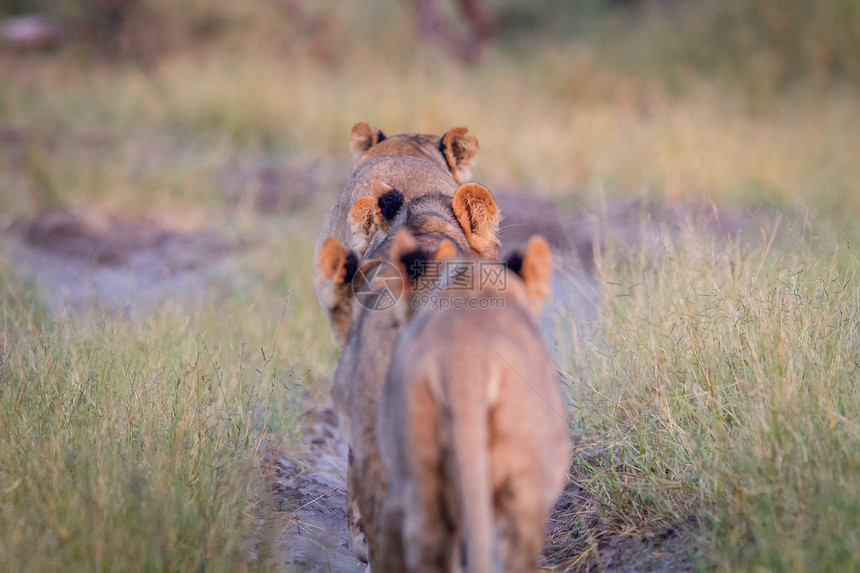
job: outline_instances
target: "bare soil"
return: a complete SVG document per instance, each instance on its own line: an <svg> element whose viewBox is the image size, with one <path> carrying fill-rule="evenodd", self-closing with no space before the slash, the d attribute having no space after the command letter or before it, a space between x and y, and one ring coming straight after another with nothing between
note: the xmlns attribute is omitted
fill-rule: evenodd
<svg viewBox="0 0 860 573"><path fill-rule="evenodd" d="M669 573L693 571L702 557L696 538L701 532L697 519L693 515L678 523L638 524L634 527L624 528L602 515L598 502L584 487L586 481L591 477L586 465L573 461L569 473L569 478L549 521L543 559L545 564L557 571L584 573L606 571L622 573L651 572ZM587 461L591 466L612 461L584 446L579 446L576 454ZM613 462L623 471L618 461Z"/></svg>
<svg viewBox="0 0 860 573"><path fill-rule="evenodd" d="M364 572L364 567L352 554L348 546L346 475L348 446L339 429L335 412L331 403L311 407L304 415L301 424L303 440L296 448L288 452L272 449L265 453L266 473L283 510L289 514L289 524L281 540L288 569L318 572L338 571L345 572Z"/></svg>
<svg viewBox="0 0 860 573"><path fill-rule="evenodd" d="M25 224L20 224L8 234L12 243L12 262L15 269L34 285L42 300L53 312L61 314L72 308L85 310L93 307L146 313L162 300L186 305L205 293L233 250L223 237L214 231L183 232L164 229L157 222L142 220L128 220L105 222L90 220L84 216L67 211L45 215Z"/></svg>

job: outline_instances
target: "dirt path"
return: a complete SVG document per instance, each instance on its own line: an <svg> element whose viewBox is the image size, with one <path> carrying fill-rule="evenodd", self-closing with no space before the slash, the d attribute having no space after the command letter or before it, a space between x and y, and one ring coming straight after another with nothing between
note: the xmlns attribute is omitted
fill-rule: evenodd
<svg viewBox="0 0 860 573"><path fill-rule="evenodd" d="M569 346L567 341L560 340L556 321L559 316L573 317L581 331L585 330L600 296L597 282L592 274L594 251L601 248L600 243L609 239L631 250L656 247L658 235L665 230L678 231L688 218L695 215L712 233L736 233L752 224L750 218L736 214L722 214L688 205L667 209L656 209L640 203L614 203L601 215L560 214L552 203L520 194L500 194L496 198L505 217L502 226L502 256L524 244L532 234L541 233L549 239L557 256L552 301L542 320L543 333L557 357ZM364 571L347 548L345 471L347 449L330 404L309 409L304 422L306 439L291 458L271 452L269 462L278 478L276 487L292 510L295 527L288 532L285 541L293 565L309 571ZM574 464L571 469L571 478L551 517L542 565L556 571L667 572L693 571L696 552L690 541L696 520L664 527L642 534L618 532L600 524L596 501L581 486L583 469Z"/></svg>
<svg viewBox="0 0 860 573"><path fill-rule="evenodd" d="M270 450L266 453L265 462L276 493L282 499L282 509L290 514L290 522L282 541L287 566L297 570L319 572L337 571L344 572L362 572L365 568L352 554L348 547L346 476L348 447L337 424L337 419L333 406L329 403L313 407L306 412L302 421L302 433L304 439L295 450L288 452Z"/></svg>

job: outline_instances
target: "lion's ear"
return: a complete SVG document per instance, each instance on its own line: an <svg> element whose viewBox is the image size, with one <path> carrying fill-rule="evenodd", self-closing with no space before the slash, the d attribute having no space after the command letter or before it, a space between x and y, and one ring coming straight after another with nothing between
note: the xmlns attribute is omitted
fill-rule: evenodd
<svg viewBox="0 0 860 573"><path fill-rule="evenodd" d="M456 127L449 130L441 139L440 148L446 160L456 182L461 183L468 181L471 176L471 166L478 152L478 140L473 136L467 134L467 127Z"/></svg>
<svg viewBox="0 0 860 573"><path fill-rule="evenodd" d="M535 304L537 310L540 310L540 304L549 297L552 277L552 255L550 246L542 236L535 235L531 237L524 252L517 252L511 255L506 262L509 269L519 275L523 281L528 295Z"/></svg>
<svg viewBox="0 0 860 573"><path fill-rule="evenodd" d="M475 253L482 257L497 261L499 241L497 237L499 220L499 210L491 193L485 188L477 184L471 183L463 185L454 193L452 205L454 213L464 232L467 240Z"/></svg>
<svg viewBox="0 0 860 573"><path fill-rule="evenodd" d="M418 286L421 278L427 271L429 266L434 264L435 257L419 247L413 235L404 229L400 229L393 237L390 255L391 260L397 269L401 278L399 286L401 290L395 294L399 301L397 312L401 321L408 322L416 309L415 301L419 290Z"/></svg>
<svg viewBox="0 0 860 573"><path fill-rule="evenodd" d="M358 257L337 238L329 238L323 244L320 251L317 266L320 271L317 281L331 280L331 284L325 286L322 290L322 297L334 335L339 345L343 346L346 342L347 336L352 324L353 289L352 282L358 269Z"/></svg>
<svg viewBox="0 0 860 573"><path fill-rule="evenodd" d="M349 237L350 247L358 253L363 254L376 227L374 220L374 199L368 196L364 196L356 200L351 209L348 215Z"/></svg>
<svg viewBox="0 0 860 573"><path fill-rule="evenodd" d="M408 289L418 281L422 274L422 270L425 263L432 259L429 253L420 249L414 237L409 231L402 229L393 238L390 254L390 258L399 271L404 281L404 287Z"/></svg>
<svg viewBox="0 0 860 573"><path fill-rule="evenodd" d="M406 287L415 286L422 277L427 274L429 267L453 258L458 254L457 248L452 241L445 239L440 243L435 252L431 253L418 246L416 239L408 230L401 229L393 238L390 256L404 280Z"/></svg>
<svg viewBox="0 0 860 573"><path fill-rule="evenodd" d="M351 136L351 143L353 151L357 155L361 155L373 146L386 139L386 137L380 130L376 130L371 127L369 123L362 121L355 124L352 129Z"/></svg>
<svg viewBox="0 0 860 573"><path fill-rule="evenodd" d="M320 251L317 266L321 272L319 280L331 279L335 284L342 284L351 282L357 269L358 258L356 254L345 246L339 239L333 237L326 240L323 244Z"/></svg>
<svg viewBox="0 0 860 573"><path fill-rule="evenodd" d="M387 232L402 207L404 203L404 198L403 193L378 179L373 184L374 202L373 221L382 231Z"/></svg>

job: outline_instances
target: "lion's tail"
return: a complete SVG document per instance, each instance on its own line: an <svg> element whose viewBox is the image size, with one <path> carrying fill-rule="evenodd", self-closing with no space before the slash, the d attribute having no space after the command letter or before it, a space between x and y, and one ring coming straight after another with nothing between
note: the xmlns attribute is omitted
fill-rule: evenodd
<svg viewBox="0 0 860 573"><path fill-rule="evenodd" d="M467 570L471 573L491 573L493 567L494 523L489 448L488 412L485 400L461 400L453 404L453 446L455 463L456 487L464 518L468 565ZM469 390L480 391L476 384Z"/></svg>

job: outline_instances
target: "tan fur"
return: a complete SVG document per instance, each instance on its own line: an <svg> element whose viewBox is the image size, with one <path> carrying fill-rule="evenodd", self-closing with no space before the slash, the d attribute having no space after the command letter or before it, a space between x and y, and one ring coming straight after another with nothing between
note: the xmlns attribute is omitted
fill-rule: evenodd
<svg viewBox="0 0 860 573"><path fill-rule="evenodd" d="M458 571L465 543L468 572L481 573L496 571L523 573L536 571L544 538L547 516L562 486L569 459L568 425L552 362L541 339L531 307L548 293L551 268L549 248L545 240L535 237L522 257L522 281L508 270L503 291L494 284L478 284L472 292L438 292L466 303L491 297L505 302L503 308L459 309L422 308L416 311L400 337L380 400L377 423L377 438L387 484L376 496L385 498L376 533L377 559L371 561L374 573L399 572ZM412 306L414 296L405 296L400 303Z"/></svg>
<svg viewBox="0 0 860 573"><path fill-rule="evenodd" d="M455 215L462 226L474 253L483 257L497 257L499 242L497 238L498 228L497 224L499 212L490 192L486 188L473 183L464 185L458 189L453 198L453 207Z"/></svg>
<svg viewBox="0 0 860 573"><path fill-rule="evenodd" d="M358 252L364 252L367 246L369 239L376 227L374 220L374 199L371 197L360 197L354 204L348 215L349 217L349 245L352 250Z"/></svg>
<svg viewBox="0 0 860 573"><path fill-rule="evenodd" d="M359 215L364 212L351 213L358 199L374 198L374 185L379 181L400 191L406 201L430 193L439 193L452 197L467 175L478 149L477 140L466 132L466 128L454 128L448 131L443 142L440 136L420 134L404 134L387 137L364 121L353 126L351 138L353 149L357 155L356 166L347 184L325 217L314 254L314 275L317 297L324 309L323 293L328 287L319 280L319 251L327 239L336 238L352 247L362 257L369 244L362 245L361 231L367 232L365 238L373 234L375 228Z"/></svg>
<svg viewBox="0 0 860 573"><path fill-rule="evenodd" d="M321 273L320 279L330 279L336 284L342 284L346 273L345 260L348 254L348 250L336 239L329 239L324 244L321 250L319 260L319 265Z"/></svg>
<svg viewBox="0 0 860 573"><path fill-rule="evenodd" d="M353 127L352 138L352 148L360 160L367 160L374 157L388 155L425 157L438 162L438 150L441 154L456 183L463 183L469 180L471 173L470 168L473 164L479 147L477 138L468 134L466 127L454 127L441 137L421 134L412 134L400 135L387 138L365 122L360 122Z"/></svg>
<svg viewBox="0 0 860 573"><path fill-rule="evenodd" d="M379 207L379 198L383 195L395 189L395 188L380 180L375 180L373 188L373 204L374 206L372 214L375 227L387 233L392 223L384 217Z"/></svg>
<svg viewBox="0 0 860 573"><path fill-rule="evenodd" d="M454 258L457 254L456 248L451 241L445 240L440 244L438 249L435 255L435 260L439 260L441 261L448 260Z"/></svg>
<svg viewBox="0 0 860 573"><path fill-rule="evenodd" d="M548 243L541 237L536 236L529 239L523 259L521 275L534 310L540 312L543 301L549 297L550 293L552 254Z"/></svg>
<svg viewBox="0 0 860 573"><path fill-rule="evenodd" d="M351 131L351 146L357 157L378 143L382 133L372 128L369 123L362 121L355 124Z"/></svg>
<svg viewBox="0 0 860 573"><path fill-rule="evenodd" d="M406 230L400 229L394 236L391 242L391 247L389 255L389 260L394 261L394 265L402 276L406 276L407 272L403 265L399 260L405 253L419 249L419 246L413 234ZM438 245L437 254L444 248L444 252L447 253L449 248L453 248L453 244L449 240L445 240Z"/></svg>
<svg viewBox="0 0 860 573"><path fill-rule="evenodd" d="M418 236L423 248L435 251L443 239L449 240L454 251L478 253L482 257L495 260L497 256L499 212L492 195L486 188L476 184L464 184L450 197L440 193L429 193L401 204L399 210L388 220L382 215L378 204L379 198L393 190L381 180L374 182L375 191L373 197L362 197L357 200L348 216L351 224L349 244L357 255L361 252L354 247L362 246L367 257L373 251L388 253L379 249L391 239L390 234L400 229L405 229ZM339 344L343 344L343 333L347 332L352 322L352 314L338 307L347 303L335 302L330 292L337 289L326 280L318 258L316 284L319 302L327 313L331 327ZM371 235L365 237L361 234L366 227Z"/></svg>
<svg viewBox="0 0 860 573"><path fill-rule="evenodd" d="M331 308L351 309L338 315L350 324L337 323L336 332L347 330L348 334L334 378L332 393L340 424L350 447L350 461L348 487L349 524L353 551L359 558L366 560L379 553L373 534L380 525L375 519L376 512L382 501L380 491L384 492L385 476L375 438L376 408L390 360L400 332L399 306L383 310L370 310L357 305L352 292L347 289L337 289L337 296L326 301ZM390 236L377 232L368 251L368 260L360 264L360 268L370 270L373 265L383 265L377 261L419 248L427 252L437 251L438 258L449 258L457 253L468 253L470 248L463 231L453 215L450 199L442 194L418 198L406 204L393 224ZM379 289L391 283L385 278L378 277L369 287ZM325 274L337 276L337 270Z"/></svg>
<svg viewBox="0 0 860 573"><path fill-rule="evenodd" d="M478 142L476 138L467 134L467 129L463 127L457 127L452 129L444 135L442 140L445 156L449 166L456 180L461 183L468 181L471 177L471 166L478 150Z"/></svg>
<svg viewBox="0 0 860 573"><path fill-rule="evenodd" d="M319 281L330 280L330 285L323 295L330 318L334 335L339 344L344 344L352 319L352 276L347 276L350 270L354 271L357 269L349 269L348 261L351 255L356 262L358 258L337 239L331 237L323 245L320 251L318 266L320 273L318 277Z"/></svg>

